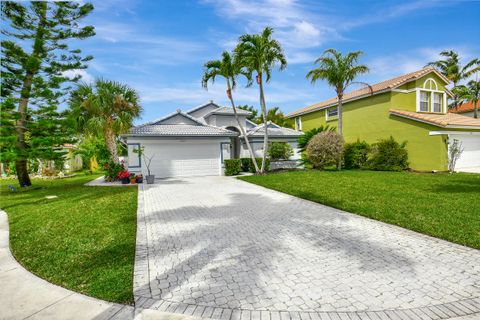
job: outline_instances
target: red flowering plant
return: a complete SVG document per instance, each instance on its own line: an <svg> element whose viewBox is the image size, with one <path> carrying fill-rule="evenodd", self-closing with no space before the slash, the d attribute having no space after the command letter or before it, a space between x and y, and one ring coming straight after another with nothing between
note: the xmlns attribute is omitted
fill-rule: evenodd
<svg viewBox="0 0 480 320"><path fill-rule="evenodd" d="M126 171L122 171L118 173L118 179L121 179L119 180L130 178L130 172Z"/></svg>

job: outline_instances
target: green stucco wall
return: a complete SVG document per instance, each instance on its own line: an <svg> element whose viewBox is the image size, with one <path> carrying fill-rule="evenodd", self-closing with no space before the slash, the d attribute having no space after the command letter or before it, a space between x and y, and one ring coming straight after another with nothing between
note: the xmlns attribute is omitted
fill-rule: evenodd
<svg viewBox="0 0 480 320"><path fill-rule="evenodd" d="M416 170L447 170L448 166L447 159L447 147L444 136L430 136L428 132L440 129L438 127L390 115L389 109L393 108L404 109L412 102L410 94L394 93L387 92L382 94L344 104L343 113L343 132L346 143L353 142L358 139L373 143L392 135L399 142L406 141L409 155L410 167ZM302 130L306 131L324 124L336 126L337 120L325 122L325 111L321 110L302 116ZM396 104L402 101L402 106L392 106L392 100ZM413 98L413 112L415 109L415 102ZM399 98L398 94L403 95Z"/></svg>

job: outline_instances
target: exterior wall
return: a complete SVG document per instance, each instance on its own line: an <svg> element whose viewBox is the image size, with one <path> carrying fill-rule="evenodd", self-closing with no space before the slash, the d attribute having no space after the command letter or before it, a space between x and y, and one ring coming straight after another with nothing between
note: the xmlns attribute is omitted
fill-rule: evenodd
<svg viewBox="0 0 480 320"><path fill-rule="evenodd" d="M238 124L234 116L232 115L215 115L215 114L208 117L207 116L206 122L210 125L216 126L219 127L223 127L223 128L232 126L233 127L237 127L238 129ZM240 116L239 114L239 119L245 129L246 126L246 116Z"/></svg>
<svg viewBox="0 0 480 320"><path fill-rule="evenodd" d="M157 153L160 152L159 146L164 146L168 153L169 146L179 147L183 144L190 148L185 150L190 154L182 156L182 159L190 160L194 161L198 158L197 154L202 152L196 152L204 146L210 146L214 143L218 148L218 152L215 156L218 164L218 174L222 174L222 159L225 155L223 145L230 145L230 138L226 137L197 138L193 137L187 137L183 138L179 137L166 138L156 137L127 137L128 153L128 170L132 172L141 172L144 176L148 173L143 159L139 159L138 155L132 151L140 146L145 146L145 153L148 157L154 155L151 166L152 169L156 166L155 162L166 161L168 155ZM171 161L176 159L167 159Z"/></svg>
<svg viewBox="0 0 480 320"><path fill-rule="evenodd" d="M384 139L393 136L398 142L407 141L407 148L409 155L410 167L417 170L447 170L448 166L447 155L447 146L444 136L430 136L428 132L440 129L431 125L390 115L389 109L394 108L404 109L412 102L412 97L408 94L392 92L385 93L343 104L343 135L347 143L359 140L364 140L369 143L375 143L380 139ZM337 127L337 120L325 121L325 111L321 110L302 116L303 131L327 124ZM393 100L396 104L402 102L402 105L393 105Z"/></svg>

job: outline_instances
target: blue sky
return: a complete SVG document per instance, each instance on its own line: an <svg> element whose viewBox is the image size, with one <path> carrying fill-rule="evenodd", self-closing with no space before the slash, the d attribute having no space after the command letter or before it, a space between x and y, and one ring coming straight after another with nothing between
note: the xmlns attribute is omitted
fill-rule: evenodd
<svg viewBox="0 0 480 320"><path fill-rule="evenodd" d="M326 48L335 48L344 52L356 50L365 51L361 62L370 66L371 72L358 80L373 83L423 67L429 61L436 60L440 51L450 48L458 51L465 60L480 56L480 1L343 1L247 0L151 1L127 0L93 0L96 10L84 21L95 25L97 36L79 43L84 53L93 55L94 59L87 70L81 72L87 82L97 77L120 81L128 84L139 91L144 112L138 123L158 118L179 108L186 109L210 100L223 104L227 103L223 81L218 81L206 91L200 85L203 62L219 58L222 51L233 49L239 34L260 32L266 25L275 28L275 37L283 44L288 60L287 70L274 73L271 81L266 87L267 107L277 107L286 112L326 99L334 95L334 91L321 81L313 86L305 79L305 75L313 66L313 62ZM233 95L237 103L258 106L258 87L245 88L241 84Z"/></svg>

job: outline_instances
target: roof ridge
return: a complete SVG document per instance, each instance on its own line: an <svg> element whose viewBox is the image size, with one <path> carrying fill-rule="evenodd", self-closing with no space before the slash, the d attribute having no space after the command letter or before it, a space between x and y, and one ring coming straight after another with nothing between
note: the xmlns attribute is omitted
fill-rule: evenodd
<svg viewBox="0 0 480 320"><path fill-rule="evenodd" d="M435 68L432 66L428 66L419 70L411 72L378 82L374 84L370 85L369 84L370 88L377 87L381 88L372 91L371 94L378 93L385 90L390 90L395 88L403 84L407 83L424 76L424 75L429 73L434 72L447 83L451 82ZM331 104L336 104L338 101L338 97L333 97L310 105L299 109L286 115L287 117L291 117L305 112L312 112L318 110L318 109L327 107ZM348 102L350 99L359 98L362 96L366 88L360 88L355 90L344 93L344 97L343 102ZM369 93L366 91L365 95Z"/></svg>
<svg viewBox="0 0 480 320"><path fill-rule="evenodd" d="M218 104L213 101L215 100L209 100L209 101L199 105L184 112L187 113L187 114L198 110L210 104L216 105L219 108L223 106L221 106Z"/></svg>

